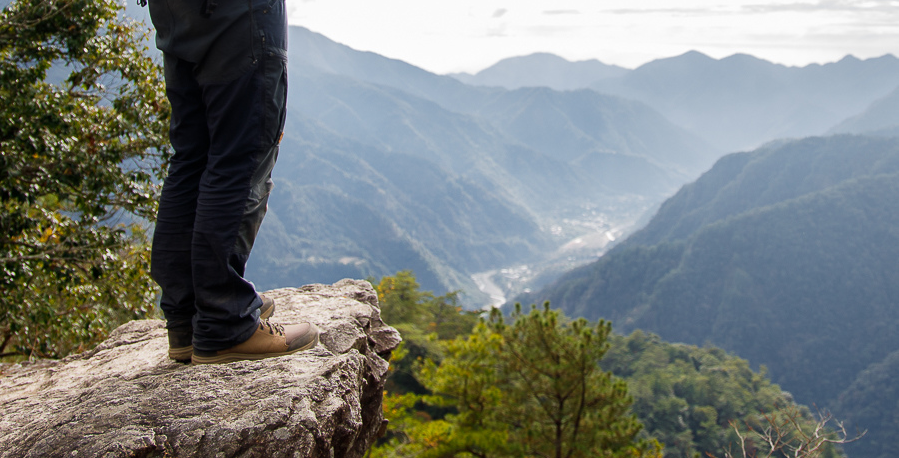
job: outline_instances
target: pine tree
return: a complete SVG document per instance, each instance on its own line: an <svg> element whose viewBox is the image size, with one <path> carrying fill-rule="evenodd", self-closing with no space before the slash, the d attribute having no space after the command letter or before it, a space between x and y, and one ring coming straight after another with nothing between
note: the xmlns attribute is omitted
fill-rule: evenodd
<svg viewBox="0 0 899 458"><path fill-rule="evenodd" d="M525 456L565 458L582 457L660 457L660 445L636 439L642 425L629 410L632 402L624 382L601 370L597 364L608 348L607 339L611 330L610 323L602 321L593 326L583 319L569 321L558 311L550 309L548 302L541 311L535 308L528 314L514 313L511 324L506 324L498 312L494 311L489 321L482 322L468 338L458 338L444 345L444 359L439 363L425 362L419 371L423 384L435 394L426 398L432 404L455 407L456 412L439 421L427 424L444 432L441 436L429 436L430 442L416 439L414 429L407 447L424 457L472 456L483 457Z"/></svg>

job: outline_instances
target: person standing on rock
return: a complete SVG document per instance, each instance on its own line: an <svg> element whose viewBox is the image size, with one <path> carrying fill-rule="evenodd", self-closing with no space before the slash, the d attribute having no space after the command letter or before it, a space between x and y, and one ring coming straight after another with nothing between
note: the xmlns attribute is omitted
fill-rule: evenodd
<svg viewBox="0 0 899 458"><path fill-rule="evenodd" d="M280 356L313 347L318 341L319 330L311 323L284 326L267 321L274 311L273 301L258 294L253 284L244 278L245 267L263 217L272 186L271 173L276 160L285 122L287 91L286 58L287 27L285 0L137 0L143 7L149 3L150 16L157 32L156 44L163 54L167 95L172 107L170 138L174 150L160 200L151 256L151 275L162 289L161 308L167 321L171 359L197 364L216 363Z"/></svg>

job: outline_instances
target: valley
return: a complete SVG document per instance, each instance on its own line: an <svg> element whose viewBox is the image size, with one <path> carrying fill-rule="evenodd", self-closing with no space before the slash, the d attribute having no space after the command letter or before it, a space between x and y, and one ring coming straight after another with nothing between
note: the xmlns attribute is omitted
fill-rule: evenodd
<svg viewBox="0 0 899 458"><path fill-rule="evenodd" d="M624 238L637 228L638 221L646 217L639 214L635 205L628 219L614 219L608 214L600 213L595 209L584 209L580 215L562 219L559 223L551 226L550 231L558 242L558 247L540 259L528 264L518 264L476 273L471 276L480 291L489 296L489 302L473 308L487 309L501 306L509 299L545 286L566 272L599 259L615 242ZM652 209L643 210L644 215Z"/></svg>

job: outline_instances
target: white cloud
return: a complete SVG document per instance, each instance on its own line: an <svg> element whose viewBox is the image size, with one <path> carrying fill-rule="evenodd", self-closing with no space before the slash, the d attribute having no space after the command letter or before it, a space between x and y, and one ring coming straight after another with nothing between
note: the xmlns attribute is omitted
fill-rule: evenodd
<svg viewBox="0 0 899 458"><path fill-rule="evenodd" d="M595 59L632 68L655 58L672 56L694 49L718 58L741 52L788 65L835 61L847 54L853 54L861 58L899 52L899 0L634 0L611 2L598 2L594 0L518 0L510 7L509 0L386 0L375 2L368 0L287 0L292 24L305 26L349 46L401 59L434 72L477 71L503 58L540 52L551 52L571 60Z"/></svg>
<svg viewBox="0 0 899 458"><path fill-rule="evenodd" d="M743 5L742 8L748 11L759 12L796 11L813 12L833 11L844 12L882 11L896 14L899 9L899 2L892 0L817 0L819 1L796 2L778 2L756 3Z"/></svg>
<svg viewBox="0 0 899 458"><path fill-rule="evenodd" d="M575 10L571 9L573 10L544 10L543 13L545 15L576 15L581 14L579 10Z"/></svg>

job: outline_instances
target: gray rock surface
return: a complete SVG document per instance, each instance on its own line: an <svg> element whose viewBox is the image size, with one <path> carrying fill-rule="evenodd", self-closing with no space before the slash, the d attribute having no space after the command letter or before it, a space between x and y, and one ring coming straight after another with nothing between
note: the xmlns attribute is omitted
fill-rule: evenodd
<svg viewBox="0 0 899 458"><path fill-rule="evenodd" d="M260 457L362 457L382 427L382 395L388 367L387 357L401 340L397 331L381 322L376 293L366 281L343 280L333 285L314 285L270 291L277 308L272 321L287 324L310 320L322 330L321 343L316 348L285 357L207 366L192 366L169 361L163 320L132 321L116 329L109 338L93 350L56 361L45 361L0 366L0 457L137 457L160 456Z"/></svg>

